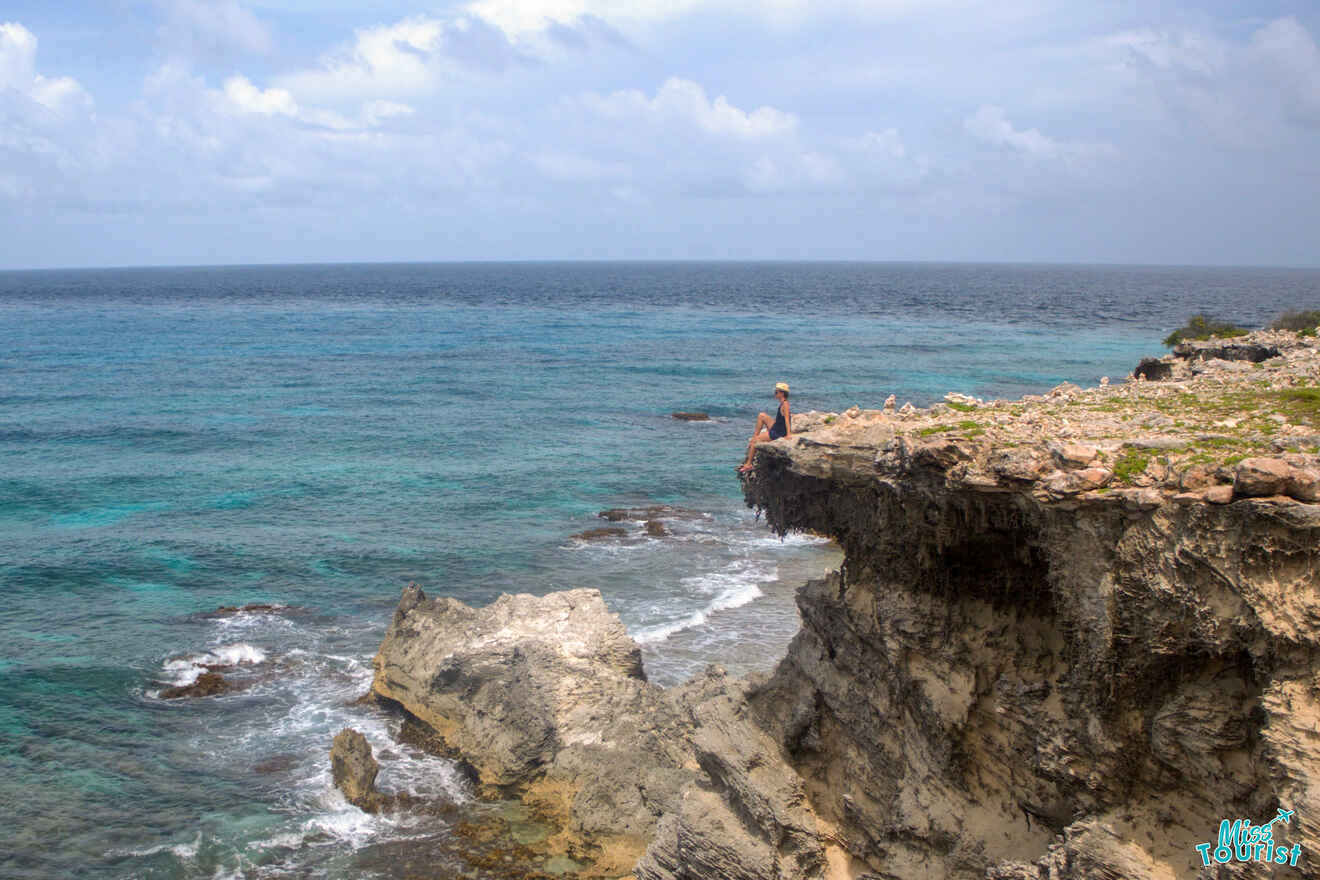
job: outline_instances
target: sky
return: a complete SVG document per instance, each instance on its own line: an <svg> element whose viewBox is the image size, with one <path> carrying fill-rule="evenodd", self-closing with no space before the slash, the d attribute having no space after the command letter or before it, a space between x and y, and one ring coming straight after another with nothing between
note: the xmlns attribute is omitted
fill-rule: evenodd
<svg viewBox="0 0 1320 880"><path fill-rule="evenodd" d="M589 259L803 259L1075 262L1316 266L1320 259L1320 3L1030 0L474 0L456 3L383 0L10 0L0 8L0 268L298 262Z"/></svg>

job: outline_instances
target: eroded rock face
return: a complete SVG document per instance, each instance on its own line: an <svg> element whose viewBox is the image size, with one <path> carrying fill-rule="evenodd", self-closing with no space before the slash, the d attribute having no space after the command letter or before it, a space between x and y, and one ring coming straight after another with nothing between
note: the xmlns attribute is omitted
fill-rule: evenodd
<svg viewBox="0 0 1320 880"><path fill-rule="evenodd" d="M1320 744L1320 484L1320 341L1270 333L1234 342L1278 348L1259 368L1213 355L1165 358L1167 381L1059 388L1011 403L954 395L931 407L795 414L794 436L760 446L743 493L777 531L802 530L832 536L846 552L842 570L799 591L803 627L772 677L735 682L716 670L668 692L645 682L637 649L595 591L502 598L484 610L406 590L377 657L374 690L429 726L444 749L473 764L483 791L520 797L562 827L554 845L590 865L585 877L629 875L639 880L947 880L1059 880L1203 877L1194 846L1215 839L1220 818L1267 820L1278 806L1293 810L1300 821L1274 828L1276 841L1319 854ZM606 511L609 521L649 519L626 511ZM1264 876L1225 866L1215 877Z"/></svg>
<svg viewBox="0 0 1320 880"><path fill-rule="evenodd" d="M1238 490L1223 484L1225 505L1195 495L1181 501L1159 489L1051 494L1038 469L1079 462L1085 455L1024 449L1003 450L998 474L966 442L894 443L869 451L822 437L764 449L744 493L776 529L808 529L833 535L846 551L843 573L810 584L798 594L804 624L774 676L749 699L788 752L819 818L834 826L852 858L884 878L1036 877L1194 877L1200 865L1193 846L1214 837L1221 817L1269 818L1279 804L1303 815L1320 811L1320 669L1315 660L1320 634L1320 508L1278 496L1296 469L1281 459L1241 462ZM1277 834L1311 852L1320 844L1315 825L1302 823Z"/></svg>
<svg viewBox="0 0 1320 880"><path fill-rule="evenodd" d="M756 855L760 873L726 874L775 880L812 877L824 858L800 784L773 741L746 710L744 685L716 671L669 692L644 680L639 649L595 590L575 590L543 596L504 596L479 610L452 599L428 599L414 584L406 590L375 661L373 691L431 727L446 750L471 765L484 793L519 797L563 830L550 842L568 855L593 863L586 876L617 876L630 872L645 852L643 876L659 880L707 876L690 873L689 858L739 865L753 839L765 838ZM701 817L719 813L726 825L715 834ZM705 844L689 843L697 824ZM706 805L700 817L691 812L697 803Z"/></svg>

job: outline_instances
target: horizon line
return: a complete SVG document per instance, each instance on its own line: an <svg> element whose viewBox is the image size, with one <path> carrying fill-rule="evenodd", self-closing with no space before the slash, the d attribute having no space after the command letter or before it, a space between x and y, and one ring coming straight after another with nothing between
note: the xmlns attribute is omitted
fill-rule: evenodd
<svg viewBox="0 0 1320 880"><path fill-rule="evenodd" d="M846 258L543 258L491 259L406 260L350 260L265 262L66 265L0 267L0 274L14 273L195 269L232 269L382 266L565 265L657 264L666 265L741 265L764 264L799 265L919 265L942 266L1029 266L1180 269L1259 269L1290 271L1320 271L1320 264L1298 265L1231 263L1124 262L1118 261L998 260L874 259Z"/></svg>

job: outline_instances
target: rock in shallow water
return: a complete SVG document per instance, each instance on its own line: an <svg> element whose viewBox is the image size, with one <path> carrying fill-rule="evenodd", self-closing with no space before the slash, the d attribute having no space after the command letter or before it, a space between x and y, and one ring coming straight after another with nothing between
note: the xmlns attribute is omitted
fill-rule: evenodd
<svg viewBox="0 0 1320 880"><path fill-rule="evenodd" d="M334 737L331 750L331 767L333 783L350 803L370 811L379 808L380 798L373 787L380 768L373 754L370 744L360 732L351 728L345 728Z"/></svg>
<svg viewBox="0 0 1320 880"><path fill-rule="evenodd" d="M585 530L569 537L575 540L589 541L613 538L622 538L628 535L628 530L622 527L600 527L592 529Z"/></svg>
<svg viewBox="0 0 1320 880"><path fill-rule="evenodd" d="M173 699L207 697L225 694L239 689L241 685L228 679L216 672L208 671L199 675L195 681L189 684L169 687L160 691L159 695L160 699Z"/></svg>
<svg viewBox="0 0 1320 880"><path fill-rule="evenodd" d="M797 777L747 710L745 686L715 670L681 687L666 691L645 681L639 649L596 590L574 590L542 596L503 596L482 610L448 598L430 600L412 586L406 591L375 661L374 692L432 728L443 751L470 764L484 795L520 798L559 830L545 842L553 850L589 864L582 876L618 876L635 868L652 880L685 880L716 875L693 873L692 864L725 864L719 876L780 880L810 877L823 862L822 850ZM706 818L720 816L719 827L706 827ZM657 827L667 815L666 833L657 836ZM754 867L742 862L755 849Z"/></svg>

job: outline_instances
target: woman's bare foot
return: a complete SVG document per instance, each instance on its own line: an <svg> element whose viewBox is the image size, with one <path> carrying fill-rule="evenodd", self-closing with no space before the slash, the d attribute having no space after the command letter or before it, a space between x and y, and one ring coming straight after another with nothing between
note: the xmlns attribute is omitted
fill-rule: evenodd
<svg viewBox="0 0 1320 880"><path fill-rule="evenodd" d="M738 467L737 469L739 473L747 473L753 469L753 464L747 463Z"/></svg>

